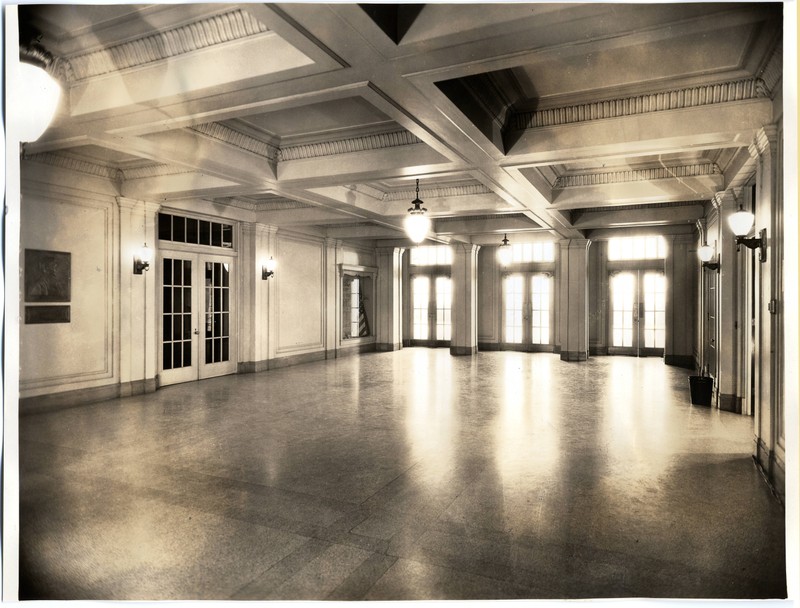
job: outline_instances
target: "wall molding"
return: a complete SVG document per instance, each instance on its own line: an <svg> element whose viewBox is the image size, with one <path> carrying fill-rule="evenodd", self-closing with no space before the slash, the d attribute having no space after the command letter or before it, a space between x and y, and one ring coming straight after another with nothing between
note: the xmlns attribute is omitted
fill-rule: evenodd
<svg viewBox="0 0 800 608"><path fill-rule="evenodd" d="M554 185L555 190L573 187L588 186L639 181L651 181L656 180L705 176L722 174L720 168L714 163L703 163L703 164L624 170L601 173L594 173L558 176Z"/></svg>
<svg viewBox="0 0 800 608"><path fill-rule="evenodd" d="M519 113L513 116L511 122L512 130L522 130L596 120L726 103L768 97L767 87L762 79L753 78L628 97Z"/></svg>
<svg viewBox="0 0 800 608"><path fill-rule="evenodd" d="M237 9L195 21L162 32L158 32L103 49L70 57L68 60L70 68L66 70L69 80L78 81L183 55L202 49L268 32L268 28L245 10Z"/></svg>

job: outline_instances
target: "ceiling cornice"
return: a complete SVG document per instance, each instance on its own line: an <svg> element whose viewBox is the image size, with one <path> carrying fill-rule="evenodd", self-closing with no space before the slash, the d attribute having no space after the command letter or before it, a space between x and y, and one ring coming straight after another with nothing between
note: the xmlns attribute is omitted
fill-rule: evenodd
<svg viewBox="0 0 800 608"><path fill-rule="evenodd" d="M731 102L766 97L768 88L761 79L754 78L665 91L623 98L604 100L575 105L524 112L513 115L510 122L511 128L515 130L524 130L550 126L612 118Z"/></svg>
<svg viewBox="0 0 800 608"><path fill-rule="evenodd" d="M278 159L280 150L275 146L269 143L261 141L251 136L237 131L220 123L207 123L192 126L190 129L196 132L219 141L232 145L266 158L274 162Z"/></svg>
<svg viewBox="0 0 800 608"><path fill-rule="evenodd" d="M420 139L408 131L403 130L325 142L321 142L283 147L280 149L278 157L280 161L288 161L366 151L413 145L423 143Z"/></svg>
<svg viewBox="0 0 800 608"><path fill-rule="evenodd" d="M164 31L124 42L104 49L70 57L69 61L71 68L69 72L71 79L81 80L174 57L205 48L263 33L269 31L267 27L243 9L236 9Z"/></svg>
<svg viewBox="0 0 800 608"><path fill-rule="evenodd" d="M35 162L99 177L115 180L118 175L118 169L63 154L48 152L43 152L24 156L24 160Z"/></svg>
<svg viewBox="0 0 800 608"><path fill-rule="evenodd" d="M419 197L423 199L442 198L477 195L493 194L493 191L482 184L481 183L450 186L428 187L420 189ZM407 200L410 202L416 195L415 190L400 190L387 193L383 200L388 201Z"/></svg>
<svg viewBox="0 0 800 608"><path fill-rule="evenodd" d="M556 179L554 188L559 189L574 187L599 185L604 184L676 178L694 177L721 174L719 167L713 163L667 167L660 167L644 169L635 169L607 172L601 172L561 176Z"/></svg>

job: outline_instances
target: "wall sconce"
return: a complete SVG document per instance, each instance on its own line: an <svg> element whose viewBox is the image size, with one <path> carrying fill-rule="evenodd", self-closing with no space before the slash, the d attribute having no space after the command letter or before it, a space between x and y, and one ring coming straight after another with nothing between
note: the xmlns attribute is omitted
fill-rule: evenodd
<svg viewBox="0 0 800 608"><path fill-rule="evenodd" d="M746 236L750 231L754 223L755 216L751 213L743 210L741 203L738 211L729 217L729 225L731 229L736 237L737 251L739 251L741 244L750 249L759 249L759 260L763 263L767 261L766 242L766 229L759 230L759 237L747 238Z"/></svg>
<svg viewBox="0 0 800 608"><path fill-rule="evenodd" d="M262 264L262 280L267 280L274 275L277 263L271 256L266 262Z"/></svg>
<svg viewBox="0 0 800 608"><path fill-rule="evenodd" d="M705 244L698 248L698 256L702 263L702 267L707 269L719 271L720 267L719 261L715 262L710 261L714 256L714 248L709 245Z"/></svg>
<svg viewBox="0 0 800 608"><path fill-rule="evenodd" d="M133 273L137 275L143 274L143 271L149 270L152 259L152 250L145 244L138 253L134 255L133 266Z"/></svg>

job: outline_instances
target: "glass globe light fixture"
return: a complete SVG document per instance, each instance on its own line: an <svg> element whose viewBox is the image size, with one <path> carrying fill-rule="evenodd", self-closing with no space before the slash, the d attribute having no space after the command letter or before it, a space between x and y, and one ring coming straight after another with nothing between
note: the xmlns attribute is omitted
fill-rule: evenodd
<svg viewBox="0 0 800 608"><path fill-rule="evenodd" d="M502 266L506 266L512 262L512 256L513 252L506 235L504 233L504 237L502 243L498 248L497 253L497 258L499 262Z"/></svg>
<svg viewBox="0 0 800 608"><path fill-rule="evenodd" d="M417 178L416 183L416 197L412 204L414 206L408 209L408 214L404 221L404 228L409 239L415 243L420 243L424 241L431 227L431 223L430 218L426 215L427 209L422 207L423 203L419 198L419 181Z"/></svg>

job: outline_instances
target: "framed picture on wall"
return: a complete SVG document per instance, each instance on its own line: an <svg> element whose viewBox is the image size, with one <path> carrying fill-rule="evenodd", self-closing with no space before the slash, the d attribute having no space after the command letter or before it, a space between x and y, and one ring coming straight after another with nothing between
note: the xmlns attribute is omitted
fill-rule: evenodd
<svg viewBox="0 0 800 608"><path fill-rule="evenodd" d="M67 252L62 252L31 249L26 249L24 263L24 293L26 302L69 302L71 298L71 254Z"/></svg>

